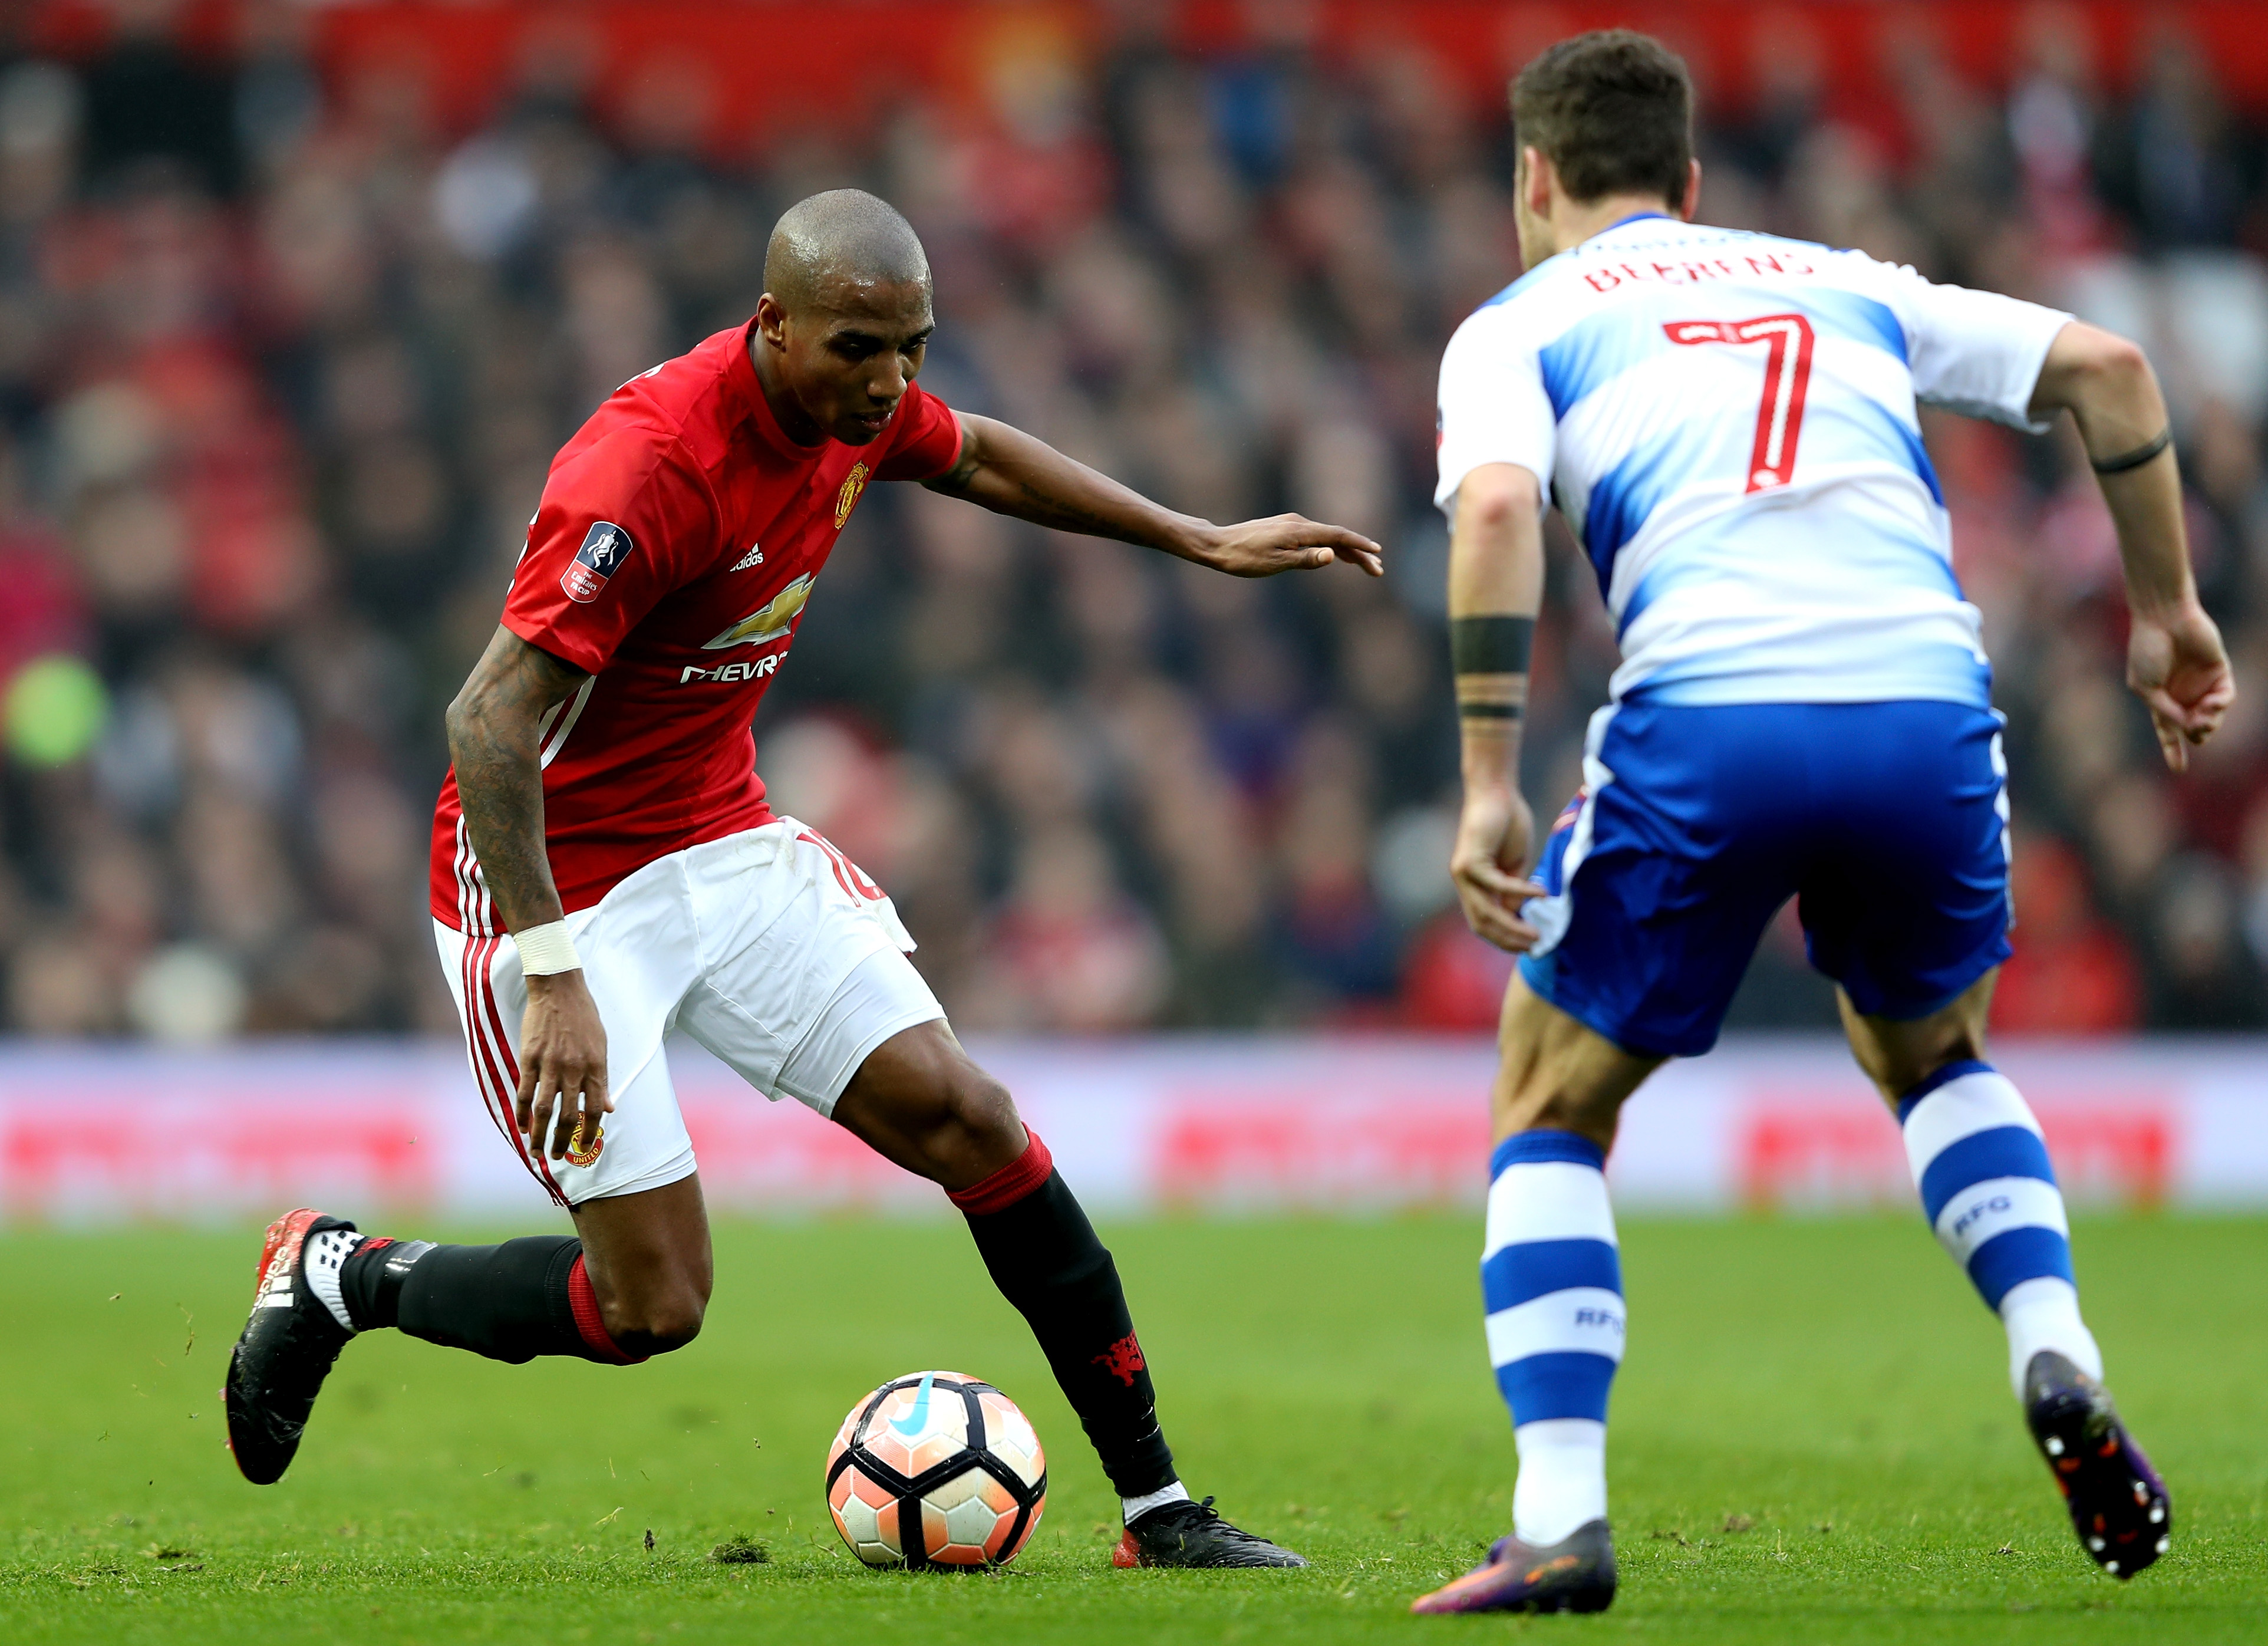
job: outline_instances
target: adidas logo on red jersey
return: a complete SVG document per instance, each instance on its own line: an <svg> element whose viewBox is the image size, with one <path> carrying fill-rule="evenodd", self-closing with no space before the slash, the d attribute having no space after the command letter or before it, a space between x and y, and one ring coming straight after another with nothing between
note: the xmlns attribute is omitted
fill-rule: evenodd
<svg viewBox="0 0 2268 1646"><path fill-rule="evenodd" d="M747 553L728 569L732 572L743 571L762 564L764 558L760 544L752 544Z"/></svg>

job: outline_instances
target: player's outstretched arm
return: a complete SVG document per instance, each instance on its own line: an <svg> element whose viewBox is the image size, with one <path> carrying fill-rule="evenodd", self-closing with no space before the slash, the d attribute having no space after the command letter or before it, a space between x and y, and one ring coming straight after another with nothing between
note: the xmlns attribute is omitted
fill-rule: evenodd
<svg viewBox="0 0 2268 1646"><path fill-rule="evenodd" d="M983 417L957 412L962 431L961 455L953 469L924 483L932 490L1057 529L1145 545L1235 575L1253 578L1348 561L1375 577L1383 573L1381 546L1352 531L1288 514L1225 527L1168 510L1018 429Z"/></svg>
<svg viewBox="0 0 2268 1646"><path fill-rule="evenodd" d="M1543 889L1525 876L1532 860L1534 819L1519 786L1519 764L1533 631L1542 594L1543 557L1539 483L1534 473L1516 464L1491 463L1475 468L1460 484L1452 527L1448 580L1449 624L1462 740L1464 797L1449 869L1467 919L1474 932L1502 948L1523 954L1539 940L1536 929L1521 916L1521 905Z"/></svg>
<svg viewBox="0 0 2268 1646"><path fill-rule="evenodd" d="M2189 747L2203 743L2220 724L2234 699L2233 677L2219 630L2199 603L2185 540L2181 486L2165 404L2155 375L2138 344L2076 321L2064 326L2049 350L2031 403L2036 417L2071 410L2117 528L2132 616L2127 683L2148 706L2167 764L2176 772L2186 769Z"/></svg>
<svg viewBox="0 0 2268 1646"><path fill-rule="evenodd" d="M447 712L446 729L466 827L485 883L507 929L519 935L563 920L563 910L550 868L545 845L539 727L544 712L574 694L587 676L501 626ZM610 1110L605 1030L579 967L549 975L526 975L528 999L520 1036L517 1124L539 1152L557 1108L559 1123L552 1138L553 1157L564 1157L573 1138L578 1106L595 1135L600 1114Z"/></svg>

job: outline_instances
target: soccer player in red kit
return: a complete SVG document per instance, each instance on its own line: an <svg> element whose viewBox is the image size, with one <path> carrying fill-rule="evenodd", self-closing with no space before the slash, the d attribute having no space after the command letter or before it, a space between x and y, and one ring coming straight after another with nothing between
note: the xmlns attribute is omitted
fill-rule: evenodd
<svg viewBox="0 0 2268 1646"><path fill-rule="evenodd" d="M711 1288L711 1241L692 1150L670 1084L663 1039L673 1027L694 1037L768 1096L791 1095L948 1192L1001 1292L1026 1316L1124 1505L1117 1565L1293 1566L1300 1557L1232 1525L1182 1487L1155 1413L1151 1378L1111 1257L1004 1089L969 1060L906 954L912 947L884 892L815 830L771 812L755 768L751 714L789 651L813 583L866 485L903 479L1043 525L1151 546L1238 576L1348 563L1379 575L1378 548L1354 533L1289 515L1226 528L1169 512L1001 423L952 410L914 382L932 328L931 273L911 226L873 196L840 189L803 200L774 229L756 316L621 387L556 458L496 635L447 716L453 765L437 808L431 899L438 941L490 1115L578 1230L475 1248L364 1236L349 1222L300 1208L269 1228L252 1318L232 1357L225 1395L232 1452L254 1483L278 1480L294 1455L322 1380L350 1335L381 1325L514 1363L549 1353L622 1364L683 1347L697 1334Z"/></svg>

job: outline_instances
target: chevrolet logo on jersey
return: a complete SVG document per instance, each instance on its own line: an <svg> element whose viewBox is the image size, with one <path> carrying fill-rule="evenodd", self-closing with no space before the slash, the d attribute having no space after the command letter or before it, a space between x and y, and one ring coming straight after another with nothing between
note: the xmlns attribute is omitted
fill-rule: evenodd
<svg viewBox="0 0 2268 1646"><path fill-rule="evenodd" d="M806 604L814 579L808 572L794 579L760 609L732 625L703 646L703 649L724 649L745 644L762 645L784 638Z"/></svg>
<svg viewBox="0 0 2268 1646"><path fill-rule="evenodd" d="M680 684L703 681L716 683L734 683L764 678L775 674L785 653L740 660L704 670L696 664L684 666L681 670Z"/></svg>

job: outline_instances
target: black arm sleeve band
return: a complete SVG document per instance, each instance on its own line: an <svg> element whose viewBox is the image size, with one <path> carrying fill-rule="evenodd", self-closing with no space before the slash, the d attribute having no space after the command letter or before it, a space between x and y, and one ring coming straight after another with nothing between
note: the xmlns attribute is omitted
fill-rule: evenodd
<svg viewBox="0 0 2268 1646"><path fill-rule="evenodd" d="M2170 425L2152 440L2129 452L2106 460L2097 461L2090 458L2090 464L2095 473L2103 476L2117 475L2138 469L2151 461L2167 449L2171 440Z"/></svg>
<svg viewBox="0 0 2268 1646"><path fill-rule="evenodd" d="M1453 669L1455 674L1524 674L1528 671L1535 618L1527 616L1494 615L1451 618L1449 624Z"/></svg>

